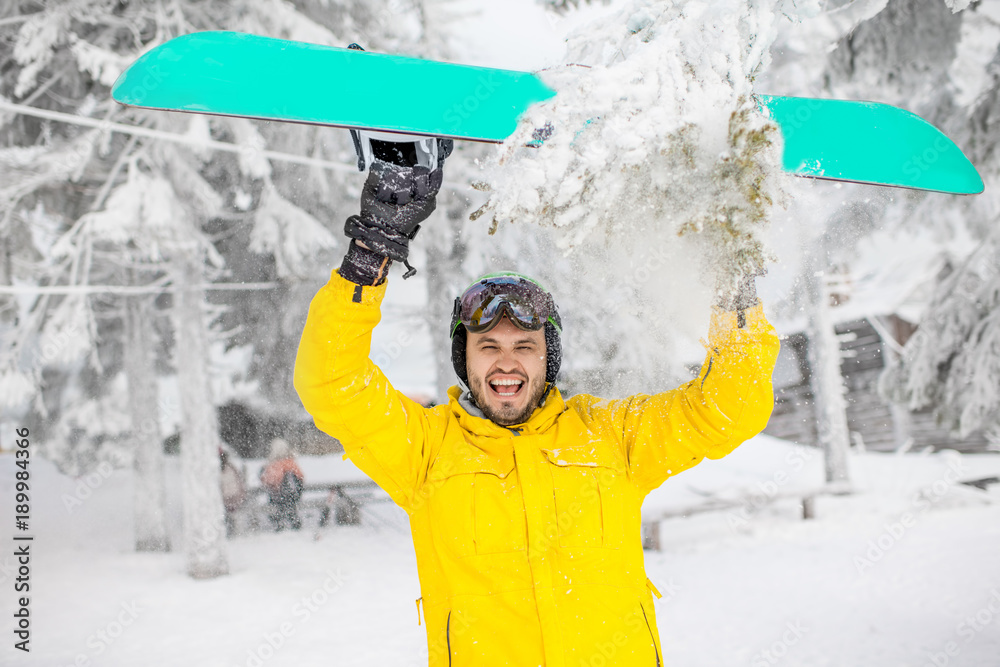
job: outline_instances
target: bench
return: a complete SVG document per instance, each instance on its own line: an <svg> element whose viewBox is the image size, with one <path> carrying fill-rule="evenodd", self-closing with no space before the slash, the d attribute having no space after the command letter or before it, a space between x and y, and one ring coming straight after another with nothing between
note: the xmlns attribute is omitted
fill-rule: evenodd
<svg viewBox="0 0 1000 667"><path fill-rule="evenodd" d="M372 503L387 502L391 500L371 479L330 483L304 484L299 504L299 511L304 523L307 517L317 516L316 522L320 528L326 526L332 516L336 525L357 525L361 523L362 507ZM238 512L246 513L251 529L255 530L263 525L267 525L269 505L266 490L261 485L248 488L246 501Z"/></svg>
<svg viewBox="0 0 1000 667"><path fill-rule="evenodd" d="M658 551L662 550L660 524L665 520L676 518L686 518L694 515L720 511L745 510L754 513L765 507L778 501L791 499L800 501L802 509L802 518L806 520L815 519L815 502L817 497L823 495L847 495L852 493L850 487L842 484L832 483L821 487L790 489L775 493L756 492L736 498L712 498L700 504L660 510L643 515L641 526L642 549Z"/></svg>

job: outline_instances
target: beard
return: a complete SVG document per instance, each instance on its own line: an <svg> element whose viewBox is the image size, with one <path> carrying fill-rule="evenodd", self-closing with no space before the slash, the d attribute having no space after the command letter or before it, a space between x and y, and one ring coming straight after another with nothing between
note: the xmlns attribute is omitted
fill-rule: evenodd
<svg viewBox="0 0 1000 667"><path fill-rule="evenodd" d="M521 392L528 392L528 400L523 408L519 408L509 400L501 400L499 407L491 404L489 397L484 392L490 391L486 383L480 376L469 374L469 387L474 402L482 411L486 418L501 426L510 426L526 422L538 405L545 389L544 376L525 381L526 386L522 388Z"/></svg>

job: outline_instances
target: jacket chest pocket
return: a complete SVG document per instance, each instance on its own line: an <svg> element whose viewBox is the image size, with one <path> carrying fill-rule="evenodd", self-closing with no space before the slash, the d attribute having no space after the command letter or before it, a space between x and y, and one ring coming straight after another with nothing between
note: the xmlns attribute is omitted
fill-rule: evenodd
<svg viewBox="0 0 1000 667"><path fill-rule="evenodd" d="M617 549L622 545L624 533L623 490L626 483L624 466L611 453L598 450L563 450L545 451L552 477L559 547L599 547Z"/></svg>
<svg viewBox="0 0 1000 667"><path fill-rule="evenodd" d="M512 457L507 461L482 456L464 460L445 461L434 467L428 477L433 490L429 498L430 521L437 541L456 557L524 551L526 547L526 526L524 506Z"/></svg>

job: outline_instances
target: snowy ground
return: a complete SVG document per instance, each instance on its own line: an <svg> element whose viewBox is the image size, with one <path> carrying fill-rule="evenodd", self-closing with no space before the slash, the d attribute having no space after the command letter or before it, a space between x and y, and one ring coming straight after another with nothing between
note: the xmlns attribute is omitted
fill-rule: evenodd
<svg viewBox="0 0 1000 667"><path fill-rule="evenodd" d="M1000 487L984 493L953 481L1000 475L1000 455L858 454L851 459L855 495L819 498L816 521L802 521L796 500L764 501L815 486L822 474L818 453L761 436L722 461L707 463L671 480L647 500L647 515L719 498L745 498L743 505L731 510L662 522L663 552L647 552L647 571L665 597L656 604L666 665L944 666L1000 666ZM230 541L231 575L211 581L192 581L183 574L182 556L131 554L130 476L126 471L80 481L60 476L46 460L32 459L32 652L28 656L11 648L14 567L9 501L4 501L5 546L0 557L0 608L3 618L0 665L201 666L426 665L423 630L417 623L415 604L419 591L405 515L386 504L371 506L361 527L331 526L294 533L247 535ZM12 498L13 456L0 454L0 496ZM329 461L303 461L312 481L346 472ZM177 478L171 479L171 507L178 516Z"/></svg>

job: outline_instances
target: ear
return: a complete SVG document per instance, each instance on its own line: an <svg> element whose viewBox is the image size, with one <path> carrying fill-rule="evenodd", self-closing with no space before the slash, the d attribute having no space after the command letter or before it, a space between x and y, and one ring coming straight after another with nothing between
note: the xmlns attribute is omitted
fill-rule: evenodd
<svg viewBox="0 0 1000 667"><path fill-rule="evenodd" d="M451 355L453 367L460 380L468 387L467 364L467 332L464 326L460 326L460 330L455 331L452 340Z"/></svg>

